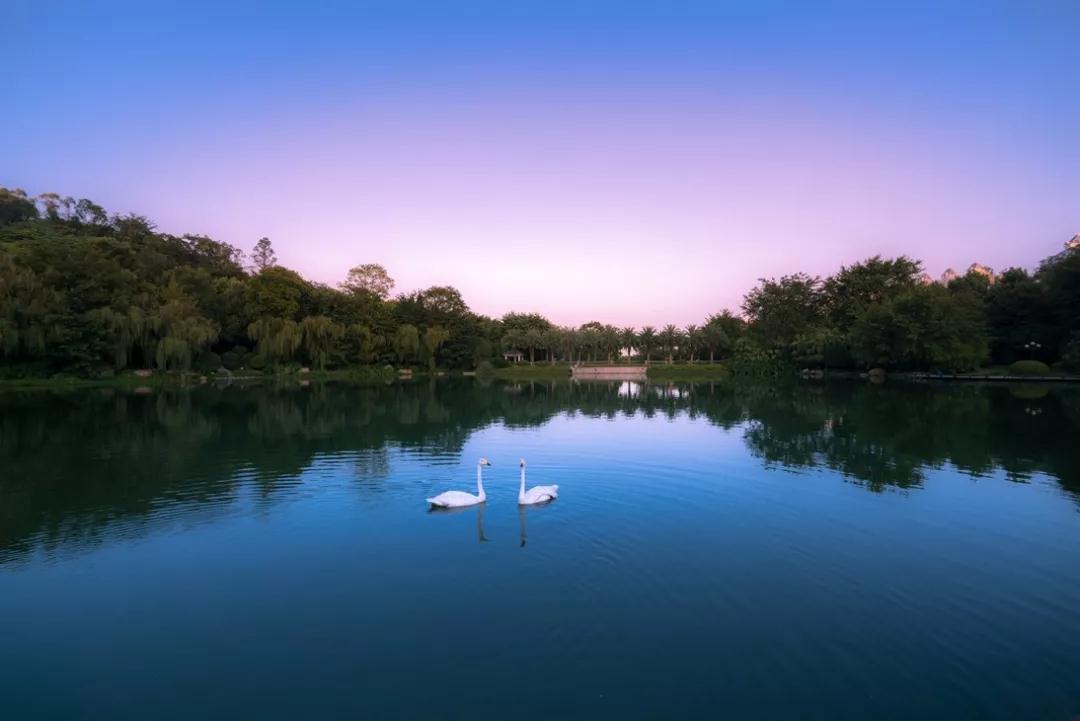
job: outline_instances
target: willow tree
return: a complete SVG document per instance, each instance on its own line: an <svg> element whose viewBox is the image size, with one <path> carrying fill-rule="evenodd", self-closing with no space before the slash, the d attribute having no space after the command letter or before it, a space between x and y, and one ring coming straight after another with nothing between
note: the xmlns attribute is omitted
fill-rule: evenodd
<svg viewBox="0 0 1080 721"><path fill-rule="evenodd" d="M350 361L358 360L362 363L367 364L373 363L377 358L379 352L384 346L386 342L385 337L377 333L367 326L362 324L351 324L346 330L345 336L346 344L352 351L349 358Z"/></svg>
<svg viewBox="0 0 1080 721"><path fill-rule="evenodd" d="M176 283L171 282L165 292L166 301L160 308L160 337L156 345L155 360L160 369L174 369L189 370L193 357L218 339L219 329L216 323L202 316L193 301L185 295Z"/></svg>
<svg viewBox="0 0 1080 721"><path fill-rule="evenodd" d="M396 356L401 363L406 363L416 360L420 349L420 342L419 331L414 325L408 324L400 325L395 334L393 343Z"/></svg>
<svg viewBox="0 0 1080 721"><path fill-rule="evenodd" d="M435 325L426 329L423 335L423 344L428 356L430 370L434 371L436 367L436 359L439 348L450 338L450 333L441 326Z"/></svg>
<svg viewBox="0 0 1080 721"><path fill-rule="evenodd" d="M61 334L60 320L63 300L59 292L43 283L31 269L17 267L14 262L6 256L0 254L0 356L43 355L49 343Z"/></svg>
<svg viewBox="0 0 1080 721"><path fill-rule="evenodd" d="M302 342L305 352L312 363L319 369L324 369L331 357L337 349L339 342L345 334L345 328L325 315L305 317L299 325L302 336Z"/></svg>
<svg viewBox="0 0 1080 721"><path fill-rule="evenodd" d="M250 339L256 343L256 352L268 361L274 363L287 361L292 358L303 342L303 332L300 325L293 320L282 318L265 317L253 322L248 326L247 333Z"/></svg>
<svg viewBox="0 0 1080 721"><path fill-rule="evenodd" d="M94 309L87 313L87 320L106 338L110 348L114 369L124 368L128 363L138 340L142 335L140 326L143 316L141 312L134 313L118 311L106 306Z"/></svg>

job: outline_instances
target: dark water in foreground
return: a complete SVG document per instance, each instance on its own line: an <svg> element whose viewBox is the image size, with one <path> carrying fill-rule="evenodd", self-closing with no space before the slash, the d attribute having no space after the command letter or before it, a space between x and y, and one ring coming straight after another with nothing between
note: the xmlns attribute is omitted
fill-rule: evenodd
<svg viewBox="0 0 1080 721"><path fill-rule="evenodd" d="M1075 719L1080 708L1080 392L1042 387L799 385L785 388L696 385L544 384L490 385L447 382L384 387L228 388L135 395L113 391L0 395L0 713L4 719L660 719ZM429 515L422 499L448 489L474 490L475 462L482 454L490 459L487 508ZM563 496L552 505L520 513L516 505L517 457L529 459L530 483L560 483Z"/></svg>

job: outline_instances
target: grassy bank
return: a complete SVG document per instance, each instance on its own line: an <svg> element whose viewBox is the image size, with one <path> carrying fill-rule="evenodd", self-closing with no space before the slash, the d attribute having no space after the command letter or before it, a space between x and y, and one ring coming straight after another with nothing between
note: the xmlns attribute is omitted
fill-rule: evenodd
<svg viewBox="0 0 1080 721"><path fill-rule="evenodd" d="M647 375L650 380L716 380L728 378L731 374L729 369L725 365L718 363L711 364L705 363L677 363L675 364L653 364L648 367Z"/></svg>
<svg viewBox="0 0 1080 721"><path fill-rule="evenodd" d="M539 364L527 365L523 364L494 369L493 373L495 378L510 380L545 380L570 379L570 366L563 364Z"/></svg>

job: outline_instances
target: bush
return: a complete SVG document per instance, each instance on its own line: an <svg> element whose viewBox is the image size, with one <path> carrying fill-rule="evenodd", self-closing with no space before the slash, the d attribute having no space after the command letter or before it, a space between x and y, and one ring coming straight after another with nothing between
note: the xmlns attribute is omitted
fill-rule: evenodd
<svg viewBox="0 0 1080 721"><path fill-rule="evenodd" d="M1010 374L1018 376L1031 376L1048 375L1050 372L1050 368L1045 363L1035 360L1021 360L1013 363L1008 368Z"/></svg>
<svg viewBox="0 0 1080 721"><path fill-rule="evenodd" d="M195 364L196 370L205 373L215 372L222 366L223 362L222 357L211 351L200 354Z"/></svg>
<svg viewBox="0 0 1080 721"><path fill-rule="evenodd" d="M242 366L241 357L233 351L227 351L221 355L221 361L223 366L230 371L236 371Z"/></svg>
<svg viewBox="0 0 1080 721"><path fill-rule="evenodd" d="M490 377L494 375L494 367L490 360L481 360L476 367L476 374L479 376Z"/></svg>
<svg viewBox="0 0 1080 721"><path fill-rule="evenodd" d="M1074 332L1069 340L1064 347L1061 356L1061 366L1066 370L1073 372L1080 372L1080 332Z"/></svg>
<svg viewBox="0 0 1080 721"><path fill-rule="evenodd" d="M261 354L253 354L247 360L247 366L254 370L263 370L266 366L266 360Z"/></svg>

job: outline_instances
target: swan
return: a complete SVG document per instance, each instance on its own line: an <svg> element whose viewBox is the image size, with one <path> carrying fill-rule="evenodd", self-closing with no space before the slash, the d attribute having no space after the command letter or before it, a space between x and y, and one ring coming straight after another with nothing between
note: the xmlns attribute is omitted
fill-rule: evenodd
<svg viewBox="0 0 1080 721"><path fill-rule="evenodd" d="M520 487L518 497L518 501L519 505L533 505L548 502L557 498L559 485L543 486L537 486L530 489L526 490L525 483L526 463L523 457L520 461Z"/></svg>
<svg viewBox="0 0 1080 721"><path fill-rule="evenodd" d="M480 458L477 467L477 495L461 491L448 491L426 500L433 508L454 508L465 507L484 503L487 499L482 482L482 469L492 464L485 458Z"/></svg>

